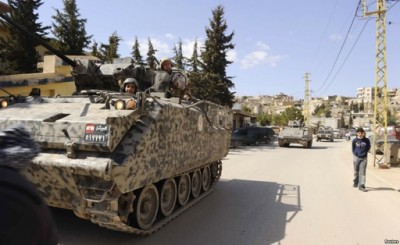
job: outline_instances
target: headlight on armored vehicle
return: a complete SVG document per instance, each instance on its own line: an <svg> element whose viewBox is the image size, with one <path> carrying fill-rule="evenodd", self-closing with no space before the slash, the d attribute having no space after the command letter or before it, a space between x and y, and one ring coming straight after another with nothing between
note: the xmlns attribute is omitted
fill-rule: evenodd
<svg viewBox="0 0 400 245"><path fill-rule="evenodd" d="M5 99L1 101L1 108L6 108L8 105L8 101Z"/></svg>
<svg viewBox="0 0 400 245"><path fill-rule="evenodd" d="M126 109L131 110L133 110L137 108L137 104L136 100L132 99L131 99L127 101L126 104Z"/></svg>
<svg viewBox="0 0 400 245"><path fill-rule="evenodd" d="M116 110L122 110L126 108L126 104L124 100L117 100L116 102L115 100L114 106Z"/></svg>
<svg viewBox="0 0 400 245"><path fill-rule="evenodd" d="M112 104L116 110L133 110L137 109L138 105L137 100L133 98L131 99L120 99L114 100L111 102L111 106Z"/></svg>

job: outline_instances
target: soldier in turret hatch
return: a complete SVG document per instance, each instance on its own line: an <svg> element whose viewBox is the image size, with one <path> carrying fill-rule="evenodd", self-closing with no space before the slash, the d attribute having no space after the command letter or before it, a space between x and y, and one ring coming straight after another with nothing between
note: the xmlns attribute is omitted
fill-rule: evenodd
<svg viewBox="0 0 400 245"><path fill-rule="evenodd" d="M136 94L136 93L138 90L138 83L136 79L134 78L126 78L123 83L122 88L123 86L123 92L131 94Z"/></svg>
<svg viewBox="0 0 400 245"><path fill-rule="evenodd" d="M168 97L180 97L186 99L190 99L191 97L189 90L189 81L184 71L177 69L173 69L174 64L169 58L163 58L160 63L160 71L157 71L155 77L154 87L157 92L166 92Z"/></svg>

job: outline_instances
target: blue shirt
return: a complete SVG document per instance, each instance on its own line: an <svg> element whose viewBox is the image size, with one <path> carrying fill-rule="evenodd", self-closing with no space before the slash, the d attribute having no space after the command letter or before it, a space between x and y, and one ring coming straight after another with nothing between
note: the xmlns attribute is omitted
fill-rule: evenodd
<svg viewBox="0 0 400 245"><path fill-rule="evenodd" d="M363 138L359 138L357 137L353 139L352 144L352 151L355 156L363 158L367 157L368 151L370 150L371 146L369 139L364 137Z"/></svg>

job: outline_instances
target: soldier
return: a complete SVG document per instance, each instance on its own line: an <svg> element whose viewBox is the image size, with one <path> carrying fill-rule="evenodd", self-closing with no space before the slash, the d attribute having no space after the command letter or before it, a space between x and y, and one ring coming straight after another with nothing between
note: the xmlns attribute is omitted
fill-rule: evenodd
<svg viewBox="0 0 400 245"><path fill-rule="evenodd" d="M171 60L167 58L165 58L161 60L160 65L161 70L165 71L170 75L172 74L172 70L173 64Z"/></svg>
<svg viewBox="0 0 400 245"><path fill-rule="evenodd" d="M134 78L126 78L123 83L123 90L125 93L134 94L138 91L138 83L136 79Z"/></svg>
<svg viewBox="0 0 400 245"><path fill-rule="evenodd" d="M155 77L155 83L154 87L157 92L166 92L168 97L180 97L186 99L190 99L191 97L189 90L189 81L184 71L177 69L173 69L174 64L169 58L163 58L160 63L160 70L162 71L157 71Z"/></svg>

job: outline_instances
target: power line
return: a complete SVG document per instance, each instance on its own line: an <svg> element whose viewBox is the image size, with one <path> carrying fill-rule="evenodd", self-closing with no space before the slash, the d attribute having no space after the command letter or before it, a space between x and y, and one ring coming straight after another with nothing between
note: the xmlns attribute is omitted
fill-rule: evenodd
<svg viewBox="0 0 400 245"><path fill-rule="evenodd" d="M370 19L368 19L365 23L357 38L343 62L339 68L335 75L331 80L329 83L321 93L324 93L330 86L336 78L340 72L350 55L351 54L359 39L364 30Z"/></svg>
<svg viewBox="0 0 400 245"><path fill-rule="evenodd" d="M325 85L333 71L340 56L342 52L348 38L353 25L361 2L361 0L360 0L358 4L353 18L349 28L346 34L345 38L337 55L331 69L330 70L326 78L323 83L317 90L318 91L320 91Z"/></svg>
<svg viewBox="0 0 400 245"><path fill-rule="evenodd" d="M340 72L356 45L367 24L369 23L370 19L368 19L365 23L356 40L351 48L348 53L343 62L334 76L329 83L324 89L321 93L322 94L327 90L336 78ZM395 3L389 7L386 11L387 12L397 4L400 0L391 0ZM357 7L356 13L358 12L358 8ZM320 90L322 87L321 85L321 87Z"/></svg>

